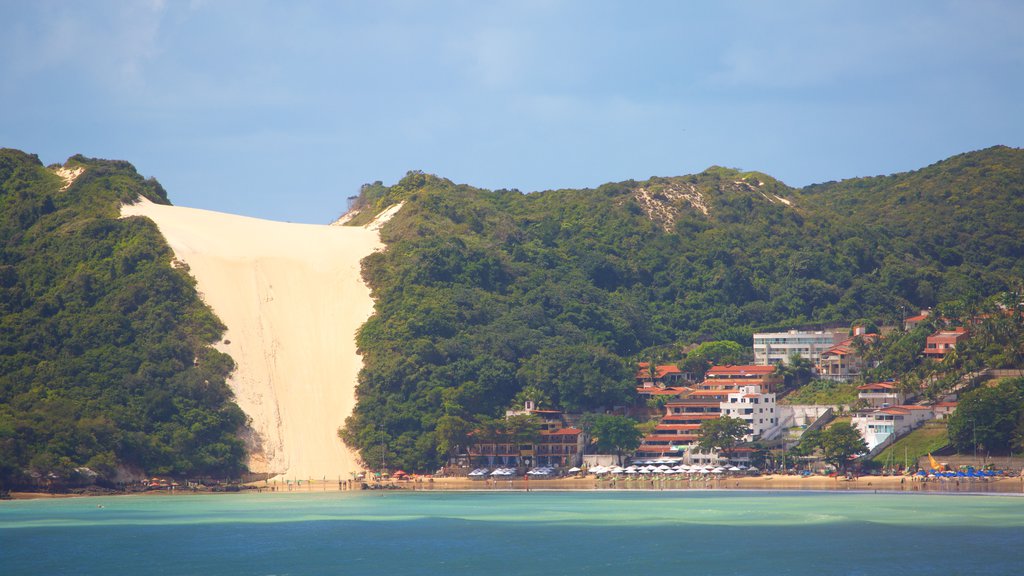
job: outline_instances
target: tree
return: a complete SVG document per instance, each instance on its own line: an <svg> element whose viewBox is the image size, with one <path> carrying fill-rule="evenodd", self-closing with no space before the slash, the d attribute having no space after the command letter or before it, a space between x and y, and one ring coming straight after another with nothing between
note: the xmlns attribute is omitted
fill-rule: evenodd
<svg viewBox="0 0 1024 576"><path fill-rule="evenodd" d="M789 356L788 362L777 367L777 372L783 376L785 388L790 389L798 388L809 382L814 373L814 364L811 360L803 358L799 353L795 353Z"/></svg>
<svg viewBox="0 0 1024 576"><path fill-rule="evenodd" d="M455 416L445 415L439 418L435 431L435 436L437 443L436 449L438 454L449 455L455 455L459 446L467 446L469 439L469 433L472 427L470 423L461 417Z"/></svg>
<svg viewBox="0 0 1024 576"><path fill-rule="evenodd" d="M535 408L550 408L552 404L550 397L545 391L534 385L527 385L517 393L512 402L512 409L521 411L527 402L532 402Z"/></svg>
<svg viewBox="0 0 1024 576"><path fill-rule="evenodd" d="M702 342L687 354L686 359L683 363L684 368L698 379L702 377L712 365L732 365L744 363L749 358L748 349L734 341L728 340Z"/></svg>
<svg viewBox="0 0 1024 576"><path fill-rule="evenodd" d="M851 457L866 452L868 448L866 443L857 429L849 423L839 422L805 439L809 446L815 447L821 451L823 459L834 466L840 471L844 471L848 465Z"/></svg>
<svg viewBox="0 0 1024 576"><path fill-rule="evenodd" d="M1020 421L1024 416L1024 378L1016 378L1002 381L998 386L978 388L964 394L955 412L949 418L949 434L951 442L962 453L970 453L977 446L989 451L1000 453L1009 452L1014 446Z"/></svg>
<svg viewBox="0 0 1024 576"><path fill-rule="evenodd" d="M717 419L707 420L700 425L700 439L697 443L703 451L707 452L717 449L721 451L728 451L742 441L745 436L750 432L746 422L742 419L725 416Z"/></svg>
<svg viewBox="0 0 1024 576"><path fill-rule="evenodd" d="M597 450L604 453L611 452L615 453L620 464L623 453L635 450L640 444L643 434L636 421L628 417L615 415L601 414L597 415L588 415L585 427L595 442Z"/></svg>

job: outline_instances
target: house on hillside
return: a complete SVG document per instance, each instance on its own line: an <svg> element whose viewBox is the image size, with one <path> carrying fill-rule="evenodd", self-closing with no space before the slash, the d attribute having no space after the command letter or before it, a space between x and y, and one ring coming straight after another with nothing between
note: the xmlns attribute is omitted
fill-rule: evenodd
<svg viewBox="0 0 1024 576"><path fill-rule="evenodd" d="M894 381L865 384L857 387L858 393L858 399L866 402L868 406L875 408L886 406L902 405L906 400L905 394L899 390L898 383Z"/></svg>
<svg viewBox="0 0 1024 576"><path fill-rule="evenodd" d="M934 416L930 407L916 405L900 405L873 409L857 413L851 420L851 424L860 432L866 443L869 451L887 441L892 435L898 437L916 428Z"/></svg>
<svg viewBox="0 0 1024 576"><path fill-rule="evenodd" d="M941 330L927 337L924 352L924 356L938 360L942 360L947 354L955 349L957 345L967 339L969 333L965 327L958 327L952 330Z"/></svg>
<svg viewBox="0 0 1024 576"><path fill-rule="evenodd" d="M910 331L917 327L922 322L926 320L930 316L931 312L930 310L921 310L919 314L904 319L904 328L906 331Z"/></svg>
<svg viewBox="0 0 1024 576"><path fill-rule="evenodd" d="M958 402L954 401L940 401L931 406L936 418L944 420L949 418L950 415L955 412L958 406Z"/></svg>
<svg viewBox="0 0 1024 576"><path fill-rule="evenodd" d="M798 355L816 365L820 362L821 353L841 342L845 338L842 334L830 331L805 331L791 330L786 332L774 333L754 333L753 340L754 364L768 366L779 364L788 364L791 355Z"/></svg>
<svg viewBox="0 0 1024 576"><path fill-rule="evenodd" d="M865 344L871 344L879 338L878 334L872 334L863 333L863 328L855 327L853 337L842 341L821 353L817 369L820 378L834 381L847 382L858 378L868 366L867 362L858 351L857 339L861 339Z"/></svg>
<svg viewBox="0 0 1024 576"><path fill-rule="evenodd" d="M783 377L777 371L775 366L751 365L728 365L724 366L712 366L705 375L705 380L696 386L700 390L736 390L744 386L756 385L766 392L774 392L783 382Z"/></svg>
<svg viewBox="0 0 1024 576"><path fill-rule="evenodd" d="M656 365L652 372L650 363L644 362L640 362L635 376L637 389L655 387L660 388L675 387L679 387L690 380L689 374L685 373L676 365Z"/></svg>

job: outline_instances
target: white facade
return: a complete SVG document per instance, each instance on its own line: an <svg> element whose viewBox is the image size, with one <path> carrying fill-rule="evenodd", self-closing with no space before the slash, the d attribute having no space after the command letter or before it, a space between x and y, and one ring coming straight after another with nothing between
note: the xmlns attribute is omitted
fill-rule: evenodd
<svg viewBox="0 0 1024 576"><path fill-rule="evenodd" d="M922 406L892 406L859 413L852 418L851 423L861 433L870 451L893 435L900 436L917 427L927 420L932 418L934 414L932 410Z"/></svg>
<svg viewBox="0 0 1024 576"><path fill-rule="evenodd" d="M846 336L842 334L826 331L805 332L793 330L787 332L773 333L757 333L753 335L753 341L754 363L758 365L787 364L791 355L798 354L803 358L809 360L816 365L820 362L821 354L844 340Z"/></svg>
<svg viewBox="0 0 1024 576"><path fill-rule="evenodd" d="M750 431L743 441L749 442L760 440L771 440L778 436L781 431L776 404L776 397L774 393L761 393L761 386L744 386L733 392L728 394L725 400L720 405L721 413L723 417L739 418L745 421Z"/></svg>

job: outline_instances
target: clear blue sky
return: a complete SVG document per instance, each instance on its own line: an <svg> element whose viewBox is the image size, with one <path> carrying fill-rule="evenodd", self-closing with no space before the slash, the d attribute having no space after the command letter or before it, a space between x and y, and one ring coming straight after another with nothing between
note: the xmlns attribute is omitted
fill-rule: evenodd
<svg viewBox="0 0 1024 576"><path fill-rule="evenodd" d="M605 182L694 173L714 164L766 172L793 186L915 169L955 154L995 145L1024 146L1024 1L758 1L534 2L169 0L165 1L0 0L0 145L38 154L45 163L62 163L72 154L130 160L144 176L160 179L175 204L287 221L325 223L339 215L361 184L378 180L390 185L414 168L484 188L516 188L524 191L595 186Z"/></svg>

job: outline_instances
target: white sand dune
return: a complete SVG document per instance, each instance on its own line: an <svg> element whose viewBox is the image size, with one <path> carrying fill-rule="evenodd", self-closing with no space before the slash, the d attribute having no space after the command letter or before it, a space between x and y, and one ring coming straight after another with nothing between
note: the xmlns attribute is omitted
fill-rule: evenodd
<svg viewBox="0 0 1024 576"><path fill-rule="evenodd" d="M373 302L360 274L360 260L381 247L378 232L381 222L397 210L391 210L366 228L282 223L182 207L158 205L144 200L122 208L122 216L147 216L155 222L178 258L187 263L203 298L228 328L218 349L232 356L238 366L229 381L239 405L251 419L250 470L296 480L350 478L349 473L361 469L355 454L338 439L337 430L353 410L358 372L362 364L355 345L355 333L372 313Z"/></svg>

